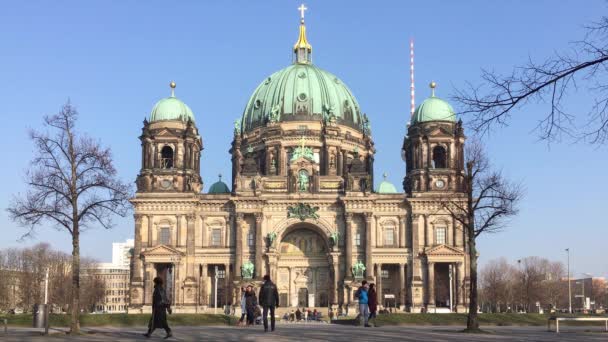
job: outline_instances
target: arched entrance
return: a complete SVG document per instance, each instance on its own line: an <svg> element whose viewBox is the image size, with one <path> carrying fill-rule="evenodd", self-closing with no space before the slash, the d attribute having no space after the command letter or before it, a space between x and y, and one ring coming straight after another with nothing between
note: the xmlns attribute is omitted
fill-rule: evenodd
<svg viewBox="0 0 608 342"><path fill-rule="evenodd" d="M319 234L317 227L306 223L294 225L285 230L279 244L277 268L277 285L279 289L280 301L283 305L295 307L327 307L332 284L328 254L329 250L327 240Z"/></svg>

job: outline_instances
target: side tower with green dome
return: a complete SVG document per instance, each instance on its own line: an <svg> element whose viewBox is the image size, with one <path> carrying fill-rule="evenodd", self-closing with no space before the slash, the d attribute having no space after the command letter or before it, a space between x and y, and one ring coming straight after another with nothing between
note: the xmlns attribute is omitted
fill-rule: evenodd
<svg viewBox="0 0 608 342"><path fill-rule="evenodd" d="M261 192L306 194L318 193L373 192L373 161L375 152L369 120L349 88L335 75L312 64L312 48L306 36L306 26L302 16L300 23L299 36L293 48L294 57L293 64L273 73L262 81L253 92L241 116L235 123L234 138L231 151L233 166L233 193L243 195L255 195Z"/></svg>
<svg viewBox="0 0 608 342"><path fill-rule="evenodd" d="M141 164L142 162L140 173L137 178L137 192L188 192L199 193L202 188L202 181L200 175L200 157L203 145L194 120L194 115L190 107L175 96L175 82L170 82L171 96L161 99L156 103L151 111L149 119L145 119L140 138L142 147Z"/></svg>
<svg viewBox="0 0 608 342"><path fill-rule="evenodd" d="M447 101L435 96L436 82L430 82L431 96L423 101L415 110L408 127L402 150L404 159L406 163L406 175L404 181L404 189L408 196L413 197L426 195L443 194L447 192L463 192L464 142L465 138L461 120L457 121L455 113L452 107Z"/></svg>

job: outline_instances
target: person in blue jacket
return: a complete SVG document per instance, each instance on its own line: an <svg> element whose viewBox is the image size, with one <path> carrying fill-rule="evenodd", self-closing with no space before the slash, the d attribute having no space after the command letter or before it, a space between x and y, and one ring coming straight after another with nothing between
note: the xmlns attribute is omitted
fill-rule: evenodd
<svg viewBox="0 0 608 342"><path fill-rule="evenodd" d="M361 285L358 289L355 294L355 298L359 299L359 312L362 326L369 327L371 326L368 324L369 314L369 309L368 302L369 304L368 293L368 286L367 281L363 280Z"/></svg>

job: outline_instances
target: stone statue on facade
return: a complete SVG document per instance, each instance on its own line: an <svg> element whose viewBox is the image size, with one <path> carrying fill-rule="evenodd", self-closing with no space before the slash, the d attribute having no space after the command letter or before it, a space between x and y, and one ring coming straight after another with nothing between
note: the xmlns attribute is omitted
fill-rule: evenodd
<svg viewBox="0 0 608 342"><path fill-rule="evenodd" d="M339 232L335 231L337 232L333 232L330 236L330 241L332 246L338 246L339 242Z"/></svg>
<svg viewBox="0 0 608 342"><path fill-rule="evenodd" d="M352 272L354 277L357 278L363 278L364 273L366 269L365 265L359 260L356 264L352 266Z"/></svg>
<svg viewBox="0 0 608 342"><path fill-rule="evenodd" d="M253 277L254 272L255 268L254 264L249 261L246 261L241 267L241 274L243 279L252 279Z"/></svg>
<svg viewBox="0 0 608 342"><path fill-rule="evenodd" d="M300 192L304 192L308 191L309 183L309 178L308 174L305 170L301 170L299 173L298 178L298 191Z"/></svg>
<svg viewBox="0 0 608 342"><path fill-rule="evenodd" d="M276 236L277 236L276 232L271 232L267 234L267 241L268 247L270 247L272 246L274 241L276 240Z"/></svg>
<svg viewBox="0 0 608 342"><path fill-rule="evenodd" d="M240 133L241 129L241 121L242 120L238 119L234 121L234 135L238 135Z"/></svg>

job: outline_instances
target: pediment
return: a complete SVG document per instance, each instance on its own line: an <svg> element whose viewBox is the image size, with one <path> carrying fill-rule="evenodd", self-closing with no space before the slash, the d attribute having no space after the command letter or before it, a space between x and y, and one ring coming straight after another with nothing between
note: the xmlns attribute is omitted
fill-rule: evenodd
<svg viewBox="0 0 608 342"><path fill-rule="evenodd" d="M464 256L464 252L453 247L446 245L441 245L430 248L424 252L428 256Z"/></svg>
<svg viewBox="0 0 608 342"><path fill-rule="evenodd" d="M296 159L291 160L290 163L292 165L297 165L302 167L308 165L315 163L315 161L314 159L310 159L306 157L301 156Z"/></svg>
<svg viewBox="0 0 608 342"><path fill-rule="evenodd" d="M170 128L163 128L156 131L155 131L153 135L156 137L175 137L177 134L175 130Z"/></svg>
<svg viewBox="0 0 608 342"><path fill-rule="evenodd" d="M141 254L145 257L149 257L170 256L176 256L180 257L185 255L184 253L180 251L169 246L164 245L160 245L149 249L148 249Z"/></svg>
<svg viewBox="0 0 608 342"><path fill-rule="evenodd" d="M443 127L439 126L441 127L435 127L428 132L428 135L431 136L442 136L451 135L451 134L448 130Z"/></svg>

